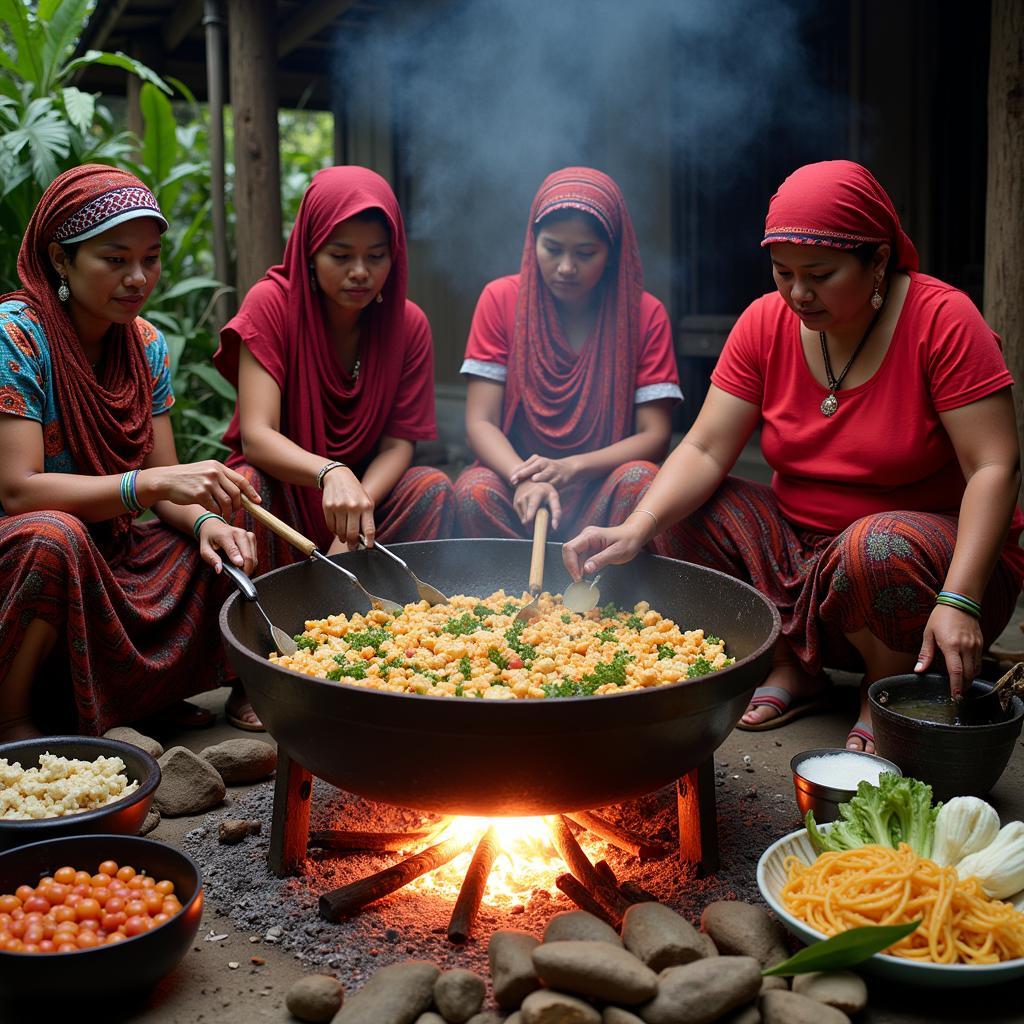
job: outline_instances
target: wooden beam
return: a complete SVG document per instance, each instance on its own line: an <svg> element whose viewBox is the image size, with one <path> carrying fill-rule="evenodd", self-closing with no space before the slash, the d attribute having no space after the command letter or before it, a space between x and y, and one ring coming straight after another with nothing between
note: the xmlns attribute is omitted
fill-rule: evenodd
<svg viewBox="0 0 1024 1024"><path fill-rule="evenodd" d="M314 36L338 17L354 6L357 0L309 0L292 15L282 19L278 26L278 41L277 52L279 58L285 56Z"/></svg>
<svg viewBox="0 0 1024 1024"><path fill-rule="evenodd" d="M204 0L185 0L161 23L161 34L168 54L175 51L188 35L199 23L202 17L204 9Z"/></svg>
<svg viewBox="0 0 1024 1024"><path fill-rule="evenodd" d="M103 49L106 42L128 4L128 0L113 0L106 5L106 11L100 15L98 8L88 25L76 47L74 53L75 58L80 56L89 49Z"/></svg>
<svg viewBox="0 0 1024 1024"><path fill-rule="evenodd" d="M204 0L204 13L203 24L206 38L207 66L207 92L210 123L208 135L211 187L211 206L215 275L218 280L226 284L231 280L231 274L228 248L225 186L225 144L224 121L225 95L225 36L226 24L222 0ZM218 329L226 323L235 307L232 296L223 293L217 300L214 313L215 325Z"/></svg>

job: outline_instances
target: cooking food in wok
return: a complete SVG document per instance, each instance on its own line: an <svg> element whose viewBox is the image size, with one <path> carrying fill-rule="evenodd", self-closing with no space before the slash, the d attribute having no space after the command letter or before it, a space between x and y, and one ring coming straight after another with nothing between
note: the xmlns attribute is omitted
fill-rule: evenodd
<svg viewBox="0 0 1024 1024"><path fill-rule="evenodd" d="M669 684L718 670L731 664L720 638L680 627L643 601L623 610L611 602L582 616L568 611L559 598L545 592L537 600L537 616L527 622L516 618L523 603L500 590L482 599L457 594L444 605L429 606L426 601L410 603L394 615L379 609L307 622L304 632L295 636L300 648L292 655L268 655L276 665L314 676L388 692L474 699L536 699L610 694Z"/></svg>
<svg viewBox="0 0 1024 1024"><path fill-rule="evenodd" d="M272 645L264 623L252 606L232 595L221 610L221 626L229 657L263 722L289 756L326 781L368 798L429 810L478 815L542 814L600 806L655 790L706 761L737 723L754 689L766 676L781 622L774 606L749 585L718 572L683 562L643 554L627 566L610 568L602 580L602 597L625 609L644 601L675 623L699 625L705 634L721 638L735 663L707 675L637 690L554 700L464 700L376 690L301 674L267 660ZM527 584L531 544L513 540L454 540L395 545L402 558L447 594L522 593ZM259 577L260 599L272 620L292 634L303 632L306 622L337 612L367 613L369 604L338 572L309 560ZM400 569L364 550L333 557L354 571L370 590L413 603L417 592ZM548 588L559 593L570 583L554 543L547 550Z"/></svg>

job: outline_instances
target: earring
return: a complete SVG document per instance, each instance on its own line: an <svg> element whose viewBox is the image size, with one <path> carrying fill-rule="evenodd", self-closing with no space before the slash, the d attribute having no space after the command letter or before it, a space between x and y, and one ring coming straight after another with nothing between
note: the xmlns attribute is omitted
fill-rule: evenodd
<svg viewBox="0 0 1024 1024"><path fill-rule="evenodd" d="M309 271L310 283L311 288L314 292L318 290L318 286L317 281L314 264L311 261L308 266Z"/></svg>
<svg viewBox="0 0 1024 1024"><path fill-rule="evenodd" d="M61 276L59 285L57 289L57 297L61 303L66 303L69 299L71 294L66 277Z"/></svg>
<svg viewBox="0 0 1024 1024"><path fill-rule="evenodd" d="M380 291L377 295L375 300L378 304L383 303L383 296L381 292Z"/></svg>
<svg viewBox="0 0 1024 1024"><path fill-rule="evenodd" d="M883 301L883 297L881 294L879 289L880 279L876 279L873 293L870 299L870 304L876 311L881 308Z"/></svg>

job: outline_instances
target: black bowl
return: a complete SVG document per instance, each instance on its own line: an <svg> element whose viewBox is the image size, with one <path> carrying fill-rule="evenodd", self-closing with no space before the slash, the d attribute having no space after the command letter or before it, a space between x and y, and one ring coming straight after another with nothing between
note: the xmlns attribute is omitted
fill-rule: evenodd
<svg viewBox="0 0 1024 1024"><path fill-rule="evenodd" d="M55 818L18 820L0 818L0 851L48 839L66 836L108 833L135 835L145 819L161 777L159 765L150 755L136 746L112 739L71 736L56 736L24 740L0 745L0 758L20 762L23 768L38 767L40 755L48 752L54 755L93 761L100 756L118 756L123 760L128 779L139 783L138 788L131 794L100 808Z"/></svg>
<svg viewBox="0 0 1024 1024"><path fill-rule="evenodd" d="M203 904L201 870L187 855L159 841L134 836L93 835L68 837L35 843L0 854L0 893L12 893L21 884L32 884L66 864L95 873L99 864L108 858L155 877L171 880L184 909L160 927L119 943L70 953L19 953L0 950L0 992L8 998L44 994L46 1001L113 996L147 990L173 970L187 952L199 927Z"/></svg>
<svg viewBox="0 0 1024 1024"><path fill-rule="evenodd" d="M881 679L871 685L868 692L877 753L899 765L904 775L931 784L934 798L943 801L959 795L985 796L993 787L1005 769L1024 724L1024 702L1014 696L1005 721L981 725L948 725L912 718L898 712L899 701L934 699L936 693L949 693L949 678L938 674L908 674ZM989 692L994 684L974 679L970 691L976 696ZM889 701L882 705L878 699L883 690L889 694Z"/></svg>

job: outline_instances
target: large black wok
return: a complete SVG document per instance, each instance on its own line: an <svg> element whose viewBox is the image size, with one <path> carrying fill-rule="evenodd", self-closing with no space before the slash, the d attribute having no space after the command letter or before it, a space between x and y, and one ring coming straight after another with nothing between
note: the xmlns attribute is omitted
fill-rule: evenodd
<svg viewBox="0 0 1024 1024"><path fill-rule="evenodd" d="M579 698L495 701L394 694L309 677L275 666L265 658L273 644L255 608L234 594L223 606L220 622L229 657L267 729L292 759L339 788L373 799L427 810L476 815L528 815L595 807L640 795L674 780L705 761L735 726L756 686L767 674L781 619L773 605L753 588L719 572L670 559L641 555L630 565L608 569L601 578L601 599L626 606L643 599L684 628L700 628L724 639L737 664L706 677L636 692ZM518 598L527 585L531 546L524 540L453 540L394 545L415 572L447 593L485 596L502 587ZM368 609L367 602L342 576L321 563L308 561L269 572L255 581L269 618L290 633L302 631L305 620ZM335 556L372 591L405 601L417 599L411 582L387 559L368 550ZM545 588L557 593L569 583L557 544L548 544Z"/></svg>

